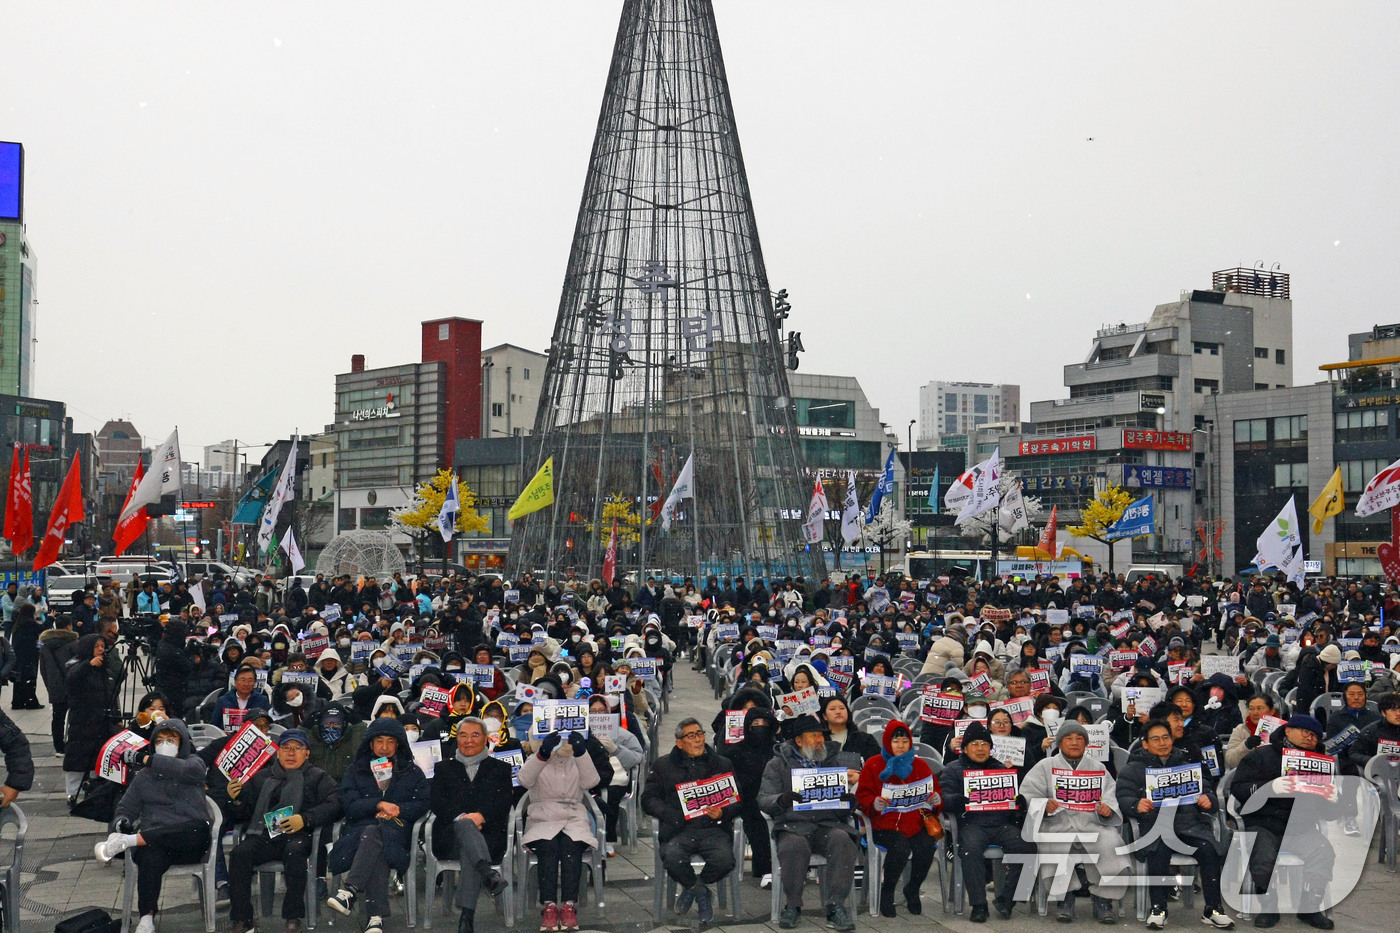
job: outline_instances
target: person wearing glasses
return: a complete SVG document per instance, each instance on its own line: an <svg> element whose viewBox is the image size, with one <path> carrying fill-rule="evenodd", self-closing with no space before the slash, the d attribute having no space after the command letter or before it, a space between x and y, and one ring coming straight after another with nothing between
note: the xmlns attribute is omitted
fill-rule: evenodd
<svg viewBox="0 0 1400 933"><path fill-rule="evenodd" d="M732 843L732 822L740 810L733 764L708 746L704 727L695 718L685 718L677 725L675 747L653 764L642 799L643 811L658 820L662 859L666 872L681 888L676 907L677 913L684 916L694 903L699 921L706 924L714 918L710 887L720 882L736 868ZM702 808L703 799L695 801L688 814L678 791L681 785L708 781L723 775L731 776L728 786L734 791L732 798L721 804L722 797L707 795L716 803ZM706 862L698 878L690 862L691 856L699 854Z"/></svg>

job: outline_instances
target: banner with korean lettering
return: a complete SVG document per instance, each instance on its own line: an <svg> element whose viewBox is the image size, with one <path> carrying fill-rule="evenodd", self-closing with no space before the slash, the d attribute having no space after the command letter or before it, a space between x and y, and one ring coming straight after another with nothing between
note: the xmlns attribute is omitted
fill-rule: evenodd
<svg viewBox="0 0 1400 933"><path fill-rule="evenodd" d="M1190 452L1193 448L1193 440L1191 432L1180 432L1134 429L1123 429L1122 447L1132 449L1146 449L1185 452Z"/></svg>
<svg viewBox="0 0 1400 933"><path fill-rule="evenodd" d="M1119 519L1106 530L1105 537L1111 540L1117 540L1153 534L1155 529L1155 505L1153 496L1150 494L1129 504L1124 510Z"/></svg>
<svg viewBox="0 0 1400 933"><path fill-rule="evenodd" d="M1204 785L1201 765L1196 763L1170 767L1146 769L1146 795L1155 807L1173 804L1178 801L1193 801L1202 794Z"/></svg>
<svg viewBox="0 0 1400 933"><path fill-rule="evenodd" d="M903 784L883 783L881 795L889 804L884 812L909 812L925 809L934 790L934 778L930 776L919 781Z"/></svg>
<svg viewBox="0 0 1400 933"><path fill-rule="evenodd" d="M246 784L277 751L277 746L251 722L242 727L219 754L216 759L217 768L231 780Z"/></svg>
<svg viewBox="0 0 1400 933"><path fill-rule="evenodd" d="M1053 798L1068 809L1078 811L1095 811L1102 799L1104 771L1088 772L1064 768L1052 768L1052 776Z"/></svg>
<svg viewBox="0 0 1400 933"><path fill-rule="evenodd" d="M676 788L685 818L689 820L705 815L704 811L711 807L723 808L739 802L739 793L734 775L729 772L709 778L677 784Z"/></svg>
<svg viewBox="0 0 1400 933"><path fill-rule="evenodd" d="M1016 800L1018 793L1018 773L1014 768L1004 769L969 769L964 772L964 796L966 800L965 808L969 812L1009 811L1016 809Z"/></svg>
<svg viewBox="0 0 1400 933"><path fill-rule="evenodd" d="M1292 748L1285 748L1282 753L1281 776L1290 779L1291 791L1331 797L1336 771L1336 759L1329 755Z"/></svg>
<svg viewBox="0 0 1400 933"><path fill-rule="evenodd" d="M841 798L848 793L848 777L846 767L830 768L807 768L793 769L791 773L791 790L800 800L791 807L794 811L839 810L849 809L849 803Z"/></svg>
<svg viewBox="0 0 1400 933"><path fill-rule="evenodd" d="M1193 489L1193 472L1192 468L1153 466L1123 465L1124 477L1123 485L1128 488Z"/></svg>
<svg viewBox="0 0 1400 933"><path fill-rule="evenodd" d="M1020 441L1018 445L1018 456L1024 456L1071 453L1092 451L1096 450L1096 435L1084 435L1071 437L1058 437Z"/></svg>

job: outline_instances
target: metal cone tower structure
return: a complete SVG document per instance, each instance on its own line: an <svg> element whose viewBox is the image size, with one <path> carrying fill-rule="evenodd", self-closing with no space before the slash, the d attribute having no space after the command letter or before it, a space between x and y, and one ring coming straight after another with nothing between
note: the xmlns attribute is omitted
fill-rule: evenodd
<svg viewBox="0 0 1400 933"><path fill-rule="evenodd" d="M786 303L775 306L764 265L712 7L709 0L625 0L564 283L535 427L538 464L553 456L555 504L514 523L510 570L571 569L598 576L616 517L618 525L617 573L663 571L819 578L826 574L821 551L803 544L802 524L811 491L795 426L785 367L795 364L800 335L782 336ZM690 455L694 456L692 495L677 504L669 530L663 530L662 507Z"/></svg>

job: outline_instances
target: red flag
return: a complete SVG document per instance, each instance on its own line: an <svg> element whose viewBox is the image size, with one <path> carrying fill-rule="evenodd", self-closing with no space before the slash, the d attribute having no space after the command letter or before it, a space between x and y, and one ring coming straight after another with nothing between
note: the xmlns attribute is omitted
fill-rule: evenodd
<svg viewBox="0 0 1400 933"><path fill-rule="evenodd" d="M606 585L611 587L615 576L616 566L617 538L617 520L615 516L609 542L602 569L602 578Z"/></svg>
<svg viewBox="0 0 1400 933"><path fill-rule="evenodd" d="M28 449L21 469L17 445L13 451L10 480L4 526L4 537L11 542L12 553L18 555L29 549L33 543L33 520L31 484Z"/></svg>
<svg viewBox="0 0 1400 933"><path fill-rule="evenodd" d="M114 534L115 549L114 556L120 556L144 531L149 520L146 507L142 506L117 524ZM144 465L139 461L123 507L123 513L144 476Z"/></svg>
<svg viewBox="0 0 1400 933"><path fill-rule="evenodd" d="M1057 506L1055 506L1038 543L1037 548L1049 554L1051 560L1057 559Z"/></svg>
<svg viewBox="0 0 1400 933"><path fill-rule="evenodd" d="M82 496L79 455L75 453L65 480L54 503L47 529L34 564L34 570L40 570L56 562L67 529L71 524L83 521L85 514Z"/></svg>

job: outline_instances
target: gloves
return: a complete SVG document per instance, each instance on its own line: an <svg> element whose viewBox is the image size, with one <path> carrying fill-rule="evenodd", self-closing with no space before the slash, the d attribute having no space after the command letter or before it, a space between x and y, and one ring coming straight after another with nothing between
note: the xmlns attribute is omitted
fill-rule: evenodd
<svg viewBox="0 0 1400 933"><path fill-rule="evenodd" d="M796 805L802 803L803 799L801 794L797 792L790 792L788 796L789 805Z"/></svg>
<svg viewBox="0 0 1400 933"><path fill-rule="evenodd" d="M889 806L889 801L882 797L878 797L874 800L873 805L874 809L878 812L882 812Z"/></svg>
<svg viewBox="0 0 1400 933"><path fill-rule="evenodd" d="M586 741L579 732L571 732L568 740L575 756L582 756L586 754Z"/></svg>
<svg viewBox="0 0 1400 933"><path fill-rule="evenodd" d="M1248 748L1253 749L1259 747L1262 743L1261 738L1257 735L1252 735L1246 739L1244 744Z"/></svg>
<svg viewBox="0 0 1400 933"><path fill-rule="evenodd" d="M115 832L123 834L129 834L134 831L134 826L130 819L123 817L116 820L113 828Z"/></svg>
<svg viewBox="0 0 1400 933"><path fill-rule="evenodd" d="M146 747L134 748L125 750L122 754L122 760L125 764L130 765L138 764L146 751Z"/></svg>
<svg viewBox="0 0 1400 933"><path fill-rule="evenodd" d="M600 743L610 755L616 751L616 744L614 740L607 738L599 738Z"/></svg>
<svg viewBox="0 0 1400 933"><path fill-rule="evenodd" d="M558 748L562 741L561 736L557 733L552 733L546 736L540 744L538 753L541 759L547 761L550 757L553 751Z"/></svg>
<svg viewBox="0 0 1400 933"><path fill-rule="evenodd" d="M931 809L935 809L941 806L942 802L941 794L935 792L930 795L927 801L927 807Z"/></svg>

